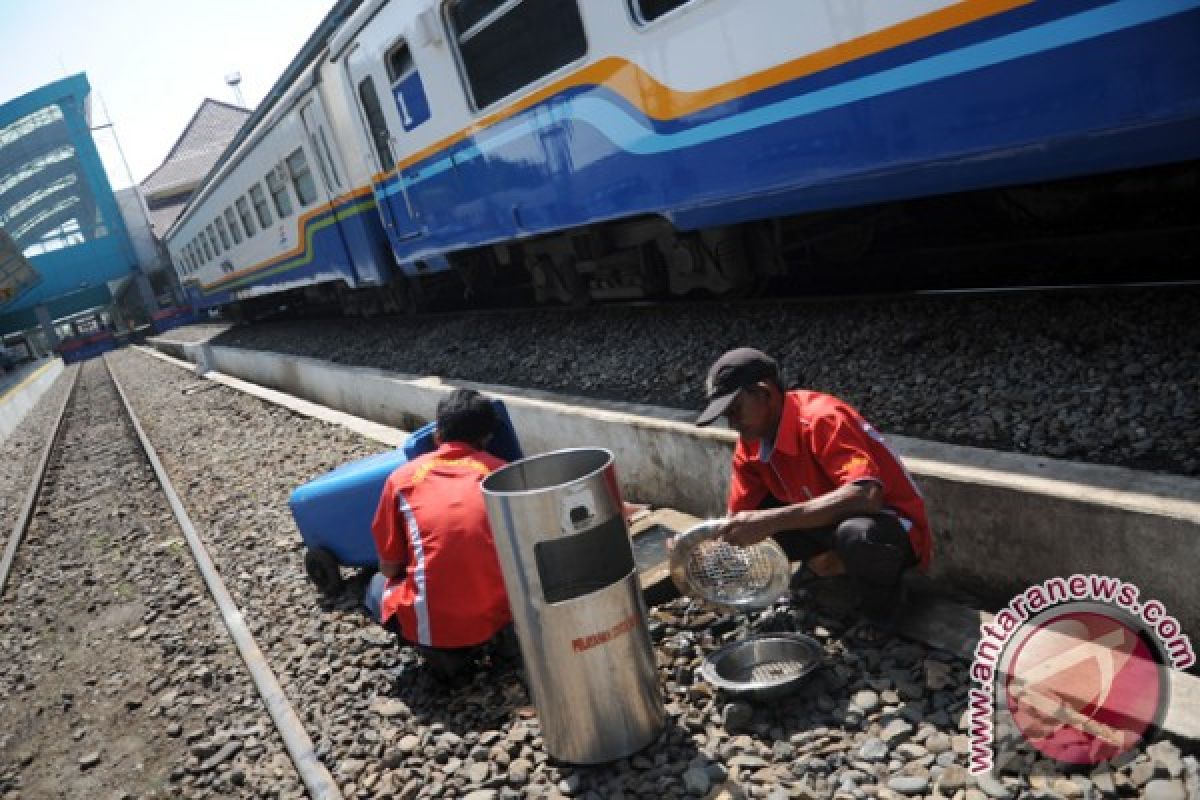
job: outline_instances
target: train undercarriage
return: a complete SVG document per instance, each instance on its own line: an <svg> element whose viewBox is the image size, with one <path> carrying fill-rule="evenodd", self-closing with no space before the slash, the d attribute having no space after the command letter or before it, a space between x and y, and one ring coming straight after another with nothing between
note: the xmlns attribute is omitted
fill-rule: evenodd
<svg viewBox="0 0 1200 800"><path fill-rule="evenodd" d="M340 314L366 316L456 308L666 299L670 297L880 293L904 291L1195 280L1200 262L1200 226L1192 209L1200 207L1200 164L1192 162L1119 173L804 214L693 231L678 231L662 216L639 217L449 254L452 269L417 279L405 278L384 287L351 289L341 284L325 284L242 301L235 314L254 319L282 314Z"/></svg>

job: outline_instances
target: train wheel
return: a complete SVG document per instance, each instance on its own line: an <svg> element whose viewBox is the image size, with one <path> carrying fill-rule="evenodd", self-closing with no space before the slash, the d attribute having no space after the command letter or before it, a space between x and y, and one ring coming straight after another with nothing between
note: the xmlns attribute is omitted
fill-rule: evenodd
<svg viewBox="0 0 1200 800"><path fill-rule="evenodd" d="M321 548L307 550L305 557L305 569L309 578L320 592L327 597L332 597L340 593L344 583L337 560L329 550Z"/></svg>

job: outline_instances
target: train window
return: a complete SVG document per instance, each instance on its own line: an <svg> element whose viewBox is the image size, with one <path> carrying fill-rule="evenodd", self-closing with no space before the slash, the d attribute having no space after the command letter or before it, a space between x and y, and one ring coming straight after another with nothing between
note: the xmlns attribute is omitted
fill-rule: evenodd
<svg viewBox="0 0 1200 800"><path fill-rule="evenodd" d="M386 172L391 170L395 164L390 145L390 136L378 97L372 76L368 76L359 83L359 94L360 102L370 130L371 137L381 170Z"/></svg>
<svg viewBox="0 0 1200 800"><path fill-rule="evenodd" d="M643 24L651 22L671 12L678 8L693 2L693 0L628 0L631 10L636 20Z"/></svg>
<svg viewBox="0 0 1200 800"><path fill-rule="evenodd" d="M224 209L224 217L232 238L235 245L240 244L242 240L242 236L239 223L232 207Z"/></svg>
<svg viewBox="0 0 1200 800"><path fill-rule="evenodd" d="M203 230L199 236L200 243L203 250L206 263L211 261L213 257L208 240Z"/></svg>
<svg viewBox="0 0 1200 800"><path fill-rule="evenodd" d="M307 207L317 199L317 188L311 170L308 165L307 160L302 148L298 148L285 158L287 167L300 204Z"/></svg>
<svg viewBox="0 0 1200 800"><path fill-rule="evenodd" d="M212 224L210 223L205 230L208 240L211 245L214 259L219 257L222 251L221 250L218 243L216 233Z"/></svg>
<svg viewBox="0 0 1200 800"><path fill-rule="evenodd" d="M292 205L281 170L277 168L271 170L266 176L267 185L272 197L277 215L280 219L292 215Z"/></svg>
<svg viewBox="0 0 1200 800"><path fill-rule="evenodd" d="M391 95L400 117L403 131L410 132L428 120L431 116L428 99L410 49L406 42L400 41L393 45L386 57L386 63Z"/></svg>
<svg viewBox="0 0 1200 800"><path fill-rule="evenodd" d="M251 213L250 207L245 196L239 196L235 202L236 208L247 238L254 236L256 231L253 217Z"/></svg>
<svg viewBox="0 0 1200 800"><path fill-rule="evenodd" d="M560 0L452 0L446 7L468 86L476 108L483 108L569 63L580 58L586 53L587 43L577 3Z"/></svg>
<svg viewBox="0 0 1200 800"><path fill-rule="evenodd" d="M257 183L250 188L249 193L259 224L264 230L272 224L272 218L267 203L265 193L262 188L261 184Z"/></svg>
<svg viewBox="0 0 1200 800"><path fill-rule="evenodd" d="M416 68L408 45L402 42L392 49L387 56L387 65L389 78L393 85L409 75Z"/></svg>
<svg viewBox="0 0 1200 800"><path fill-rule="evenodd" d="M214 220L215 226L221 242L223 250L229 250L231 246L229 234L227 229L221 216L218 215Z"/></svg>

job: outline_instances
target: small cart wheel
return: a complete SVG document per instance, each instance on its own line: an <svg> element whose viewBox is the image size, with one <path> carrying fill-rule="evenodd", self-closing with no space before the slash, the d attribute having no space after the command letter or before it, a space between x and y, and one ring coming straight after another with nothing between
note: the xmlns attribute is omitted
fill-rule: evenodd
<svg viewBox="0 0 1200 800"><path fill-rule="evenodd" d="M323 595L330 597L337 595L343 587L343 581L337 560L329 550L322 548L307 550L305 557L305 570L310 580Z"/></svg>

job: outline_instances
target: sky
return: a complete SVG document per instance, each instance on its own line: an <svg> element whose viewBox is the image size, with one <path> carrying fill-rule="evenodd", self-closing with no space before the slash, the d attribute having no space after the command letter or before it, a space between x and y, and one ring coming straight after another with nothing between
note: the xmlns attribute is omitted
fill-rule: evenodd
<svg viewBox="0 0 1200 800"><path fill-rule="evenodd" d="M85 72L92 87L92 125L101 125L111 120L115 128L97 131L93 134L115 189L141 180L158 167L205 97L235 103L234 91L224 81L228 73L241 72L241 93L250 109L260 101L336 0L0 0L0 104L70 74ZM125 169L116 146L117 141L129 166Z"/></svg>

